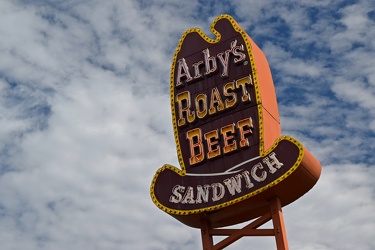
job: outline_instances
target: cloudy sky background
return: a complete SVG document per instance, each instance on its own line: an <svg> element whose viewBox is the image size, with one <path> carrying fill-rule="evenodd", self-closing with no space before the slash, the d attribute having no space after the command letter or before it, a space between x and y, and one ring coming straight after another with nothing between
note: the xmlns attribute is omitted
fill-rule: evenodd
<svg viewBox="0 0 375 250"><path fill-rule="evenodd" d="M234 17L266 54L272 71L279 102L282 133L297 138L321 161L323 168L321 179L313 189L299 200L283 209L290 249L317 250L322 249L375 249L375 165L375 6L371 0L353 1L330 0L256 1L181 1L165 0L155 1L9 0L0 0L0 249L12 250L119 249L169 249L184 250L201 248L200 232L178 222L155 206L149 196L149 188L154 172L165 163L178 166L172 128L169 101L169 72L174 51L181 36L186 29L198 27L209 33L209 26L216 16L226 13ZM257 238L247 237L237 242L227 249L276 249L273 237Z"/></svg>

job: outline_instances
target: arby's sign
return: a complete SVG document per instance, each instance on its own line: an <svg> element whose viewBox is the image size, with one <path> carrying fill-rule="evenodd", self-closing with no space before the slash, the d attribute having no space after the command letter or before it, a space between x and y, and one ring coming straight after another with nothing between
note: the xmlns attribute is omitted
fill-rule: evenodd
<svg viewBox="0 0 375 250"><path fill-rule="evenodd" d="M170 80L170 91L172 119L177 152L180 167L175 167L167 164L158 169L152 181L150 191L153 202L161 209L187 225L197 227L202 216L212 216L212 223L218 226L226 226L256 217L262 210L262 206L274 195L279 196L283 205L289 204L311 189L319 178L321 169L319 162L312 156L302 144L292 137L281 135L280 124L275 91L270 70L264 54L233 18L227 15L222 15L215 19L210 29L217 38L212 40L199 29L190 29L183 34L173 58ZM289 191L298 188L300 191Z"/></svg>

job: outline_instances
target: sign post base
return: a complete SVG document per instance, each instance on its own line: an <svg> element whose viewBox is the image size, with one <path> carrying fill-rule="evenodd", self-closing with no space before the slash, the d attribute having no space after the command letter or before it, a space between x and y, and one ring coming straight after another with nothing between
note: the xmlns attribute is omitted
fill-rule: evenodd
<svg viewBox="0 0 375 250"><path fill-rule="evenodd" d="M201 220L201 234L202 240L203 250L218 250L223 249L241 238L245 236L274 236L276 242L277 250L287 250L288 246L285 227L280 200L278 197L273 197L270 201L269 207L270 211L258 218L253 221L246 226L240 229L211 228L209 221L205 220ZM261 226L272 219L273 225L273 229L259 229L260 225ZM213 240L213 236L228 236L216 244L214 244Z"/></svg>

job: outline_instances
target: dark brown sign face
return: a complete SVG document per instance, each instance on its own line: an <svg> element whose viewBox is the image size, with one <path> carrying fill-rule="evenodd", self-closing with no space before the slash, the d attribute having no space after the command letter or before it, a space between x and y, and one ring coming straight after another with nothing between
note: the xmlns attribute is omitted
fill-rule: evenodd
<svg viewBox="0 0 375 250"><path fill-rule="evenodd" d="M174 131L178 157L181 169L166 165L157 171L151 186L151 196L156 205L172 215L186 215L218 210L259 194L283 180L301 163L304 150L303 146L289 137L281 137L278 111L275 92L267 60L260 49L230 16L224 15L216 19L210 27L217 39L212 40L199 29L192 29L185 32L181 39L173 59L170 82L171 104Z"/></svg>
<svg viewBox="0 0 375 250"><path fill-rule="evenodd" d="M254 88L252 70L249 64L249 59L244 40L233 29L229 29L230 33L226 34L230 39L216 45L195 43L190 42L191 46L184 50L185 53L179 53L174 73L175 79L173 86L174 90L173 112L175 130L182 155L182 161L188 173L222 173L232 166L227 163L234 165L239 164L244 155L259 155L259 134L257 101ZM194 49L200 49L194 53L190 49Z"/></svg>

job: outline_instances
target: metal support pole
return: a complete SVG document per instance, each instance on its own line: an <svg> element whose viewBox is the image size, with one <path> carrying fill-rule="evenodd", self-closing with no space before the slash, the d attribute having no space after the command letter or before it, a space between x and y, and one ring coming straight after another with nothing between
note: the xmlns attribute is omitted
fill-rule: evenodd
<svg viewBox="0 0 375 250"><path fill-rule="evenodd" d="M282 211L281 205L280 201L278 197L274 197L271 201L271 212L274 230L276 240L277 250L288 250L288 244L287 240L285 226Z"/></svg>
<svg viewBox="0 0 375 250"><path fill-rule="evenodd" d="M277 250L288 250L288 245L284 221L282 213L281 205L280 201L278 197L275 197L270 200L270 212L267 213L253 221L243 228L239 229L212 228L210 223L208 219L203 219L201 222L201 234L202 240L203 250L219 250L223 249L234 242L245 236L274 236L276 241ZM260 229L258 228L270 220L272 220L273 224L273 229ZM216 244L213 243L213 242L213 236L228 236Z"/></svg>
<svg viewBox="0 0 375 250"><path fill-rule="evenodd" d="M211 227L210 226L210 222L207 220L203 220L205 219L201 220L201 234L202 240L203 250L211 250L213 246L213 235L210 234Z"/></svg>

